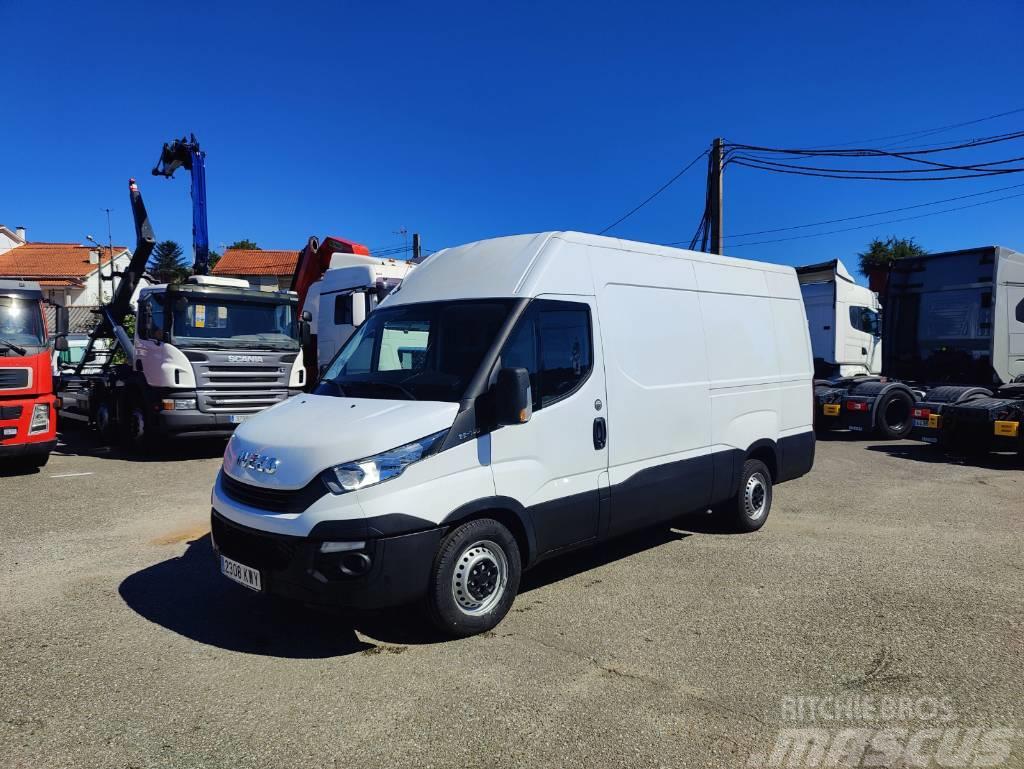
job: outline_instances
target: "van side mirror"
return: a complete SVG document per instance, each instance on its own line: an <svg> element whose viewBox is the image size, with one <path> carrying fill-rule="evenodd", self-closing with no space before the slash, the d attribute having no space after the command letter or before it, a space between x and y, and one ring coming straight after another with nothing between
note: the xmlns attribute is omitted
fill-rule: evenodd
<svg viewBox="0 0 1024 769"><path fill-rule="evenodd" d="M57 335L54 339L54 349L58 352L65 352L69 350L69 345L65 333Z"/></svg>
<svg viewBox="0 0 1024 769"><path fill-rule="evenodd" d="M521 368L504 368L498 371L495 389L495 394L498 424L503 426L521 424L528 422L532 416L532 394L528 369Z"/></svg>

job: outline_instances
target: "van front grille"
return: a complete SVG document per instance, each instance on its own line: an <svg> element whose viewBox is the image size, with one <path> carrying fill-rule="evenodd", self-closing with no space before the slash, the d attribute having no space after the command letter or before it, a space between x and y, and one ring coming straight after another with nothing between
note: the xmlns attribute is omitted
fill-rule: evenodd
<svg viewBox="0 0 1024 769"><path fill-rule="evenodd" d="M329 492L319 475L303 488L292 490L277 489L249 484L235 479L221 471L221 487L227 497L241 504L263 511L282 513L302 513L316 501Z"/></svg>

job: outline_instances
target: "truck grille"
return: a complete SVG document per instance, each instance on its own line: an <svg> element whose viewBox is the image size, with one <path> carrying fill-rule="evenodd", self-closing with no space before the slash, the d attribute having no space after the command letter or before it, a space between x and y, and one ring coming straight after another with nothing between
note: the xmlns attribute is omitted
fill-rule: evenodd
<svg viewBox="0 0 1024 769"><path fill-rule="evenodd" d="M281 382L283 377L287 377L288 369L284 367L272 366L229 366L207 365L201 375L200 386L211 385L234 387L243 387L255 384L273 384Z"/></svg>
<svg viewBox="0 0 1024 769"><path fill-rule="evenodd" d="M295 557L301 542L300 538L261 532L234 524L215 514L211 517L211 532L217 548L221 553L246 565L263 570L285 570Z"/></svg>
<svg viewBox="0 0 1024 769"><path fill-rule="evenodd" d="M264 511L295 514L303 512L311 505L329 491L319 476L301 489L287 490L264 487L238 481L221 471L221 488L227 497L241 504Z"/></svg>
<svg viewBox="0 0 1024 769"><path fill-rule="evenodd" d="M209 413L256 413L287 399L289 394L285 391L265 391L251 392L230 390L206 391L201 390L197 392L199 411Z"/></svg>
<svg viewBox="0 0 1024 769"><path fill-rule="evenodd" d="M30 368L0 368L0 389L23 389L29 386Z"/></svg>

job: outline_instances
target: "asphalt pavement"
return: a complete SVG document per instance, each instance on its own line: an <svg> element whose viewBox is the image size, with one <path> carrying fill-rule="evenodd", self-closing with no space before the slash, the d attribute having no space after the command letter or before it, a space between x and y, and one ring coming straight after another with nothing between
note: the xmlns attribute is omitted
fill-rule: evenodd
<svg viewBox="0 0 1024 769"><path fill-rule="evenodd" d="M266 601L218 575L208 537L209 491L220 464L223 442L181 444L145 461L97 445L88 433L75 431L40 473L0 477L0 768L35 769L54 767L588 767L760 767L782 758L794 728L819 730L834 749L841 725L876 735L885 728L904 729L893 765L913 765L916 755L937 764L951 729L981 731L972 757L1024 767L1024 465L1017 457L997 456L972 465L945 457L926 445L855 440L839 433L819 442L814 472L778 488L765 529L748 535L725 534L705 515L692 516L594 550L562 557L530 571L511 613L492 633L455 642L436 637L412 610L349 617ZM814 765L808 752L792 766ZM830 752L817 765L835 765Z"/></svg>

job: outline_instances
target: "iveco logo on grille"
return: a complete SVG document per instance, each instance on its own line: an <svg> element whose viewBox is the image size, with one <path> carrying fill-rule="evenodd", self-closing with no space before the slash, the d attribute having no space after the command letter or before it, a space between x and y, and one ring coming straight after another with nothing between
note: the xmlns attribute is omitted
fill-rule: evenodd
<svg viewBox="0 0 1024 769"><path fill-rule="evenodd" d="M255 355L228 355L226 360L230 363L263 363L264 361L263 356Z"/></svg>
<svg viewBox="0 0 1024 769"><path fill-rule="evenodd" d="M239 467L261 473L271 475L277 471L279 464L279 460L275 457L260 454L254 451L240 453L237 458L236 463Z"/></svg>

